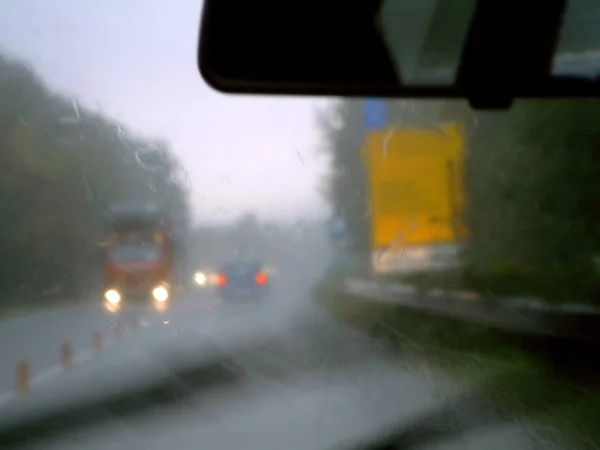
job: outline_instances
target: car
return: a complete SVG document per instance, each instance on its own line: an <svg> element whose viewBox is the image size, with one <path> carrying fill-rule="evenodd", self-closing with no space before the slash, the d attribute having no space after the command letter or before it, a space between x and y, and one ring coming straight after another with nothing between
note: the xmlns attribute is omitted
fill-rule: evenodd
<svg viewBox="0 0 600 450"><path fill-rule="evenodd" d="M256 300L266 298L270 289L270 278L262 264L257 262L237 261L223 265L216 275L216 291L218 296L225 301L252 299Z"/></svg>

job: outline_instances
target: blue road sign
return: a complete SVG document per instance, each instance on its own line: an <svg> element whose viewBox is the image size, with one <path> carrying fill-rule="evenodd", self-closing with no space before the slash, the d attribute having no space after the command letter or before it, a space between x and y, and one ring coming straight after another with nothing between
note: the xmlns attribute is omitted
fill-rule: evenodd
<svg viewBox="0 0 600 450"><path fill-rule="evenodd" d="M330 229L330 233L332 238L337 241L344 240L347 236L348 232L347 227L345 223L342 219L335 219L331 222Z"/></svg>
<svg viewBox="0 0 600 450"><path fill-rule="evenodd" d="M369 130L385 128L388 121L386 107L384 101L377 99L365 99L363 102L363 107L364 125Z"/></svg>
<svg viewBox="0 0 600 450"><path fill-rule="evenodd" d="M345 247L349 244L349 232L346 223L343 219L339 218L335 218L330 221L330 238L332 243L337 249L341 249Z"/></svg>

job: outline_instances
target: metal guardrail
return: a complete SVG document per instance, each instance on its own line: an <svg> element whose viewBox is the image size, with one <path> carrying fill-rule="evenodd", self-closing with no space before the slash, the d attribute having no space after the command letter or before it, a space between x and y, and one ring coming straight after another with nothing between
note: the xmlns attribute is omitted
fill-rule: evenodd
<svg viewBox="0 0 600 450"><path fill-rule="evenodd" d="M539 298L518 297L500 298L488 298L471 291L446 291L439 289L423 290L407 285L381 283L357 279L346 279L344 285L345 290L348 294L378 302L388 304L491 327L510 332L575 339L600 344L600 309L584 304L572 304L552 305Z"/></svg>

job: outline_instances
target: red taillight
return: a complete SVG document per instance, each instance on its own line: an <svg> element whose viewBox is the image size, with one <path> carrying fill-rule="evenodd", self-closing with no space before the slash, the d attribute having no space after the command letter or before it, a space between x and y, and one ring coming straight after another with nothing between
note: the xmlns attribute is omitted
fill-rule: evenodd
<svg viewBox="0 0 600 450"><path fill-rule="evenodd" d="M223 274L218 274L217 277L216 281L218 286L225 286L227 282L227 279L225 275Z"/></svg>
<svg viewBox="0 0 600 450"><path fill-rule="evenodd" d="M260 273L257 273L255 279L257 284L262 285L266 284L267 282L267 277L265 273L262 272L258 272Z"/></svg>

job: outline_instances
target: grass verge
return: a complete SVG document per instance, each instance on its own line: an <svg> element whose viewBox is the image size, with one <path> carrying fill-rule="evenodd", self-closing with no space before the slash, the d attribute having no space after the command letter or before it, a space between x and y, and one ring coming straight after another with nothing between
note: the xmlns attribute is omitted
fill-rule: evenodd
<svg viewBox="0 0 600 450"><path fill-rule="evenodd" d="M555 376L544 359L525 351L517 338L490 330L481 326L466 324L401 308L388 304L372 302L343 292L341 275L329 275L315 287L314 294L315 300L331 313L350 325L388 343L406 363L420 365L424 363L460 383L471 385L483 383L489 386L495 402L499 408L512 416L518 415L532 419L537 423L548 425L550 430L558 430L581 444L600 443L600 430L597 426L597 414L600 409L600 388L592 387L583 388L580 384Z"/></svg>

